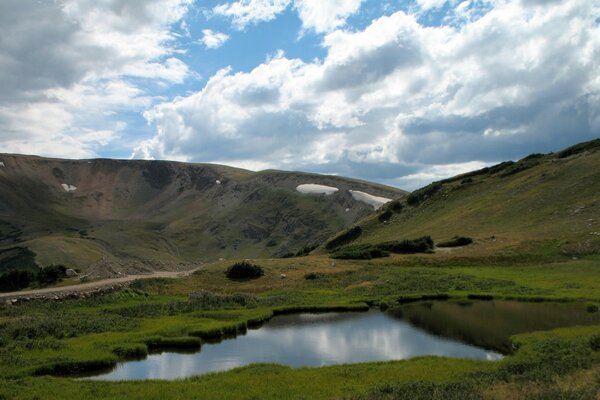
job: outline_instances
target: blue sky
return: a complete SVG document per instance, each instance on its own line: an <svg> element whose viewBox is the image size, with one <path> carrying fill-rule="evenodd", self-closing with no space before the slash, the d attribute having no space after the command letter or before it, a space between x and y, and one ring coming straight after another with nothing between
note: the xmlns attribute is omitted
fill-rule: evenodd
<svg viewBox="0 0 600 400"><path fill-rule="evenodd" d="M214 162L257 170L271 168L346 175L413 190L432 181L508 159L517 159L533 152L550 152L600 135L600 2L595 0L413 0L407 1L333 0L3 0L0 7L0 151L69 158L100 157L170 159L194 162Z"/></svg>

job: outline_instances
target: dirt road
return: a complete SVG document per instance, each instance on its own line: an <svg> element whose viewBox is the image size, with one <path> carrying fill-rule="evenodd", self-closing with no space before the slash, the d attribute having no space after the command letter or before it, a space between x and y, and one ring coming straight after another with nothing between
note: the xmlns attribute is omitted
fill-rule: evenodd
<svg viewBox="0 0 600 400"><path fill-rule="evenodd" d="M49 299L58 300L64 298L68 298L87 297L87 295L100 294L124 287L135 281L140 279L161 278L174 278L188 276L202 267L198 267L191 270L185 271L157 271L152 273L140 275L128 275L121 277L101 280L66 286L45 288L14 292L0 293L0 301L17 302L14 300Z"/></svg>

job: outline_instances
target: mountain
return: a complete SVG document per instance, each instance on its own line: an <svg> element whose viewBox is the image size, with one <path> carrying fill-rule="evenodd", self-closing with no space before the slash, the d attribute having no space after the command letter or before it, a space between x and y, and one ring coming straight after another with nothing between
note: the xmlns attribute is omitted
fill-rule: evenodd
<svg viewBox="0 0 600 400"><path fill-rule="evenodd" d="M0 271L18 263L45 265L57 263L83 270L103 264L108 271L112 261L124 269L127 262L157 266L182 262L208 261L224 257L263 257L278 256L320 243L333 234L372 213L377 205L377 197L398 198L407 193L394 188L347 178L295 172L271 171L254 172L225 166L161 161L113 160L109 159L67 160L8 154L0 154ZM297 189L300 184L306 193L302 193ZM318 194L329 189L332 194Z"/></svg>
<svg viewBox="0 0 600 400"><path fill-rule="evenodd" d="M375 215L369 216L357 224L363 233L352 244L376 244L393 240L414 239L428 234L437 242L451 240L455 235L473 238L476 243L461 250L461 254L473 253L487 255L506 253L573 256L600 252L600 138L593 141L579 144L559 152L548 154L533 154L516 162L504 162L494 166L433 183L412 193L400 201L388 204Z"/></svg>

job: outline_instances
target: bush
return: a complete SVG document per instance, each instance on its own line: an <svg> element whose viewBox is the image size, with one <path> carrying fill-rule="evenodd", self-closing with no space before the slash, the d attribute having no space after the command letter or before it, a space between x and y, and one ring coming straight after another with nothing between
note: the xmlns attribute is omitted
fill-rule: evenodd
<svg viewBox="0 0 600 400"><path fill-rule="evenodd" d="M430 236L424 236L419 238L411 240L394 241L382 243L377 245L377 247L385 251L401 254L414 253L424 253L433 251L434 243Z"/></svg>
<svg viewBox="0 0 600 400"><path fill-rule="evenodd" d="M590 345L593 351L600 351L600 335L594 335L596 336L592 336L590 340Z"/></svg>
<svg viewBox="0 0 600 400"><path fill-rule="evenodd" d="M381 222L389 221L393 215L393 212L389 209L385 211L378 216L378 220Z"/></svg>
<svg viewBox="0 0 600 400"><path fill-rule="evenodd" d="M264 271L260 266L244 261L233 264L227 269L226 274L227 278L232 279L254 279L259 278L264 275Z"/></svg>
<svg viewBox="0 0 600 400"><path fill-rule="evenodd" d="M318 245L313 245L311 246L306 246L302 249L298 251L295 255L297 257L301 257L309 255L310 253L318 247Z"/></svg>
<svg viewBox="0 0 600 400"><path fill-rule="evenodd" d="M41 285L50 285L56 283L66 276L66 267L62 265L51 265L41 269L36 276L36 281Z"/></svg>
<svg viewBox="0 0 600 400"><path fill-rule="evenodd" d="M397 201L393 201L388 207L388 210L390 210L396 213L401 213L401 212L403 209L403 205L400 201L396 200Z"/></svg>
<svg viewBox="0 0 600 400"><path fill-rule="evenodd" d="M381 249L375 246L367 244L363 245L350 246L343 248L334 253L331 257L335 259L346 259L369 260L375 258L389 257L389 252Z"/></svg>
<svg viewBox="0 0 600 400"><path fill-rule="evenodd" d="M360 226L356 226L335 237L325 244L325 248L328 250L333 250L351 242L357 239L362 233L362 229Z"/></svg>
<svg viewBox="0 0 600 400"><path fill-rule="evenodd" d="M468 245L473 243L473 239L469 237L465 237L455 236L455 237L447 241L438 243L437 246L440 247L459 247Z"/></svg>
<svg viewBox="0 0 600 400"><path fill-rule="evenodd" d="M34 276L30 271L14 270L0 276L0 291L14 291L22 289L28 287L34 279Z"/></svg>
<svg viewBox="0 0 600 400"><path fill-rule="evenodd" d="M443 187L442 183L438 182L433 183L410 194L407 198L407 204L412 205L416 205L428 198L432 196L439 191Z"/></svg>
<svg viewBox="0 0 600 400"><path fill-rule="evenodd" d="M318 279L319 275L320 274L313 272L311 272L304 275L304 277L305 280L314 280Z"/></svg>

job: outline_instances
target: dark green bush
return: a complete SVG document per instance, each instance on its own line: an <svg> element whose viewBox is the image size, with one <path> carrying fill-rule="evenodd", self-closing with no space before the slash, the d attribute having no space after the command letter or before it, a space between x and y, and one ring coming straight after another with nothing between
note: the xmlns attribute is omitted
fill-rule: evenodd
<svg viewBox="0 0 600 400"><path fill-rule="evenodd" d="M389 252L381 249L376 246L367 244L363 245L349 246L345 247L332 254L331 258L338 259L346 259L369 260L375 258L389 257Z"/></svg>
<svg viewBox="0 0 600 400"><path fill-rule="evenodd" d="M411 240L394 241L382 243L375 245L380 249L386 251L400 254L415 253L424 253L432 251L434 247L434 243L430 236L424 236L419 238Z"/></svg>
<svg viewBox="0 0 600 400"><path fill-rule="evenodd" d="M304 277L305 280L314 280L318 279L319 276L318 273L312 272L305 274Z"/></svg>
<svg viewBox="0 0 600 400"><path fill-rule="evenodd" d="M591 348L595 351L600 351L600 335L594 335L590 340L590 344Z"/></svg>
<svg viewBox="0 0 600 400"><path fill-rule="evenodd" d="M302 249L298 251L295 255L297 257L301 257L309 255L310 253L318 247L318 245L313 245L311 246L306 246Z"/></svg>
<svg viewBox="0 0 600 400"><path fill-rule="evenodd" d="M378 220L381 222L389 221L393 215L393 212L389 209L385 211L378 216Z"/></svg>
<svg viewBox="0 0 600 400"><path fill-rule="evenodd" d="M468 245L473 243L473 239L469 237L466 237L456 236L451 239L447 241L441 242L436 245L439 247L459 247Z"/></svg>
<svg viewBox="0 0 600 400"><path fill-rule="evenodd" d="M14 291L22 289L28 287L34 279L34 275L30 271L14 270L0 276L0 291Z"/></svg>
<svg viewBox="0 0 600 400"><path fill-rule="evenodd" d="M62 265L51 265L41 269L36 275L36 281L41 285L50 285L56 283L66 276L66 267Z"/></svg>
<svg viewBox="0 0 600 400"><path fill-rule="evenodd" d="M390 210L396 213L401 213L401 212L403 209L403 205L400 201L396 200L396 201L391 202L388 207L388 210Z"/></svg>
<svg viewBox="0 0 600 400"><path fill-rule="evenodd" d="M360 226L356 226L351 228L345 232L335 237L326 243L325 248L328 250L333 250L351 242L357 239L362 233L362 229Z"/></svg>
<svg viewBox="0 0 600 400"><path fill-rule="evenodd" d="M264 275L264 271L260 266L250 263L246 261L242 261L234 264L227 269L226 274L227 278L232 279L254 279L259 278Z"/></svg>
<svg viewBox="0 0 600 400"><path fill-rule="evenodd" d="M439 191L443 186L441 182L434 182L422 188L417 190L410 194L407 198L407 204L412 205L416 205L428 198L429 198Z"/></svg>

